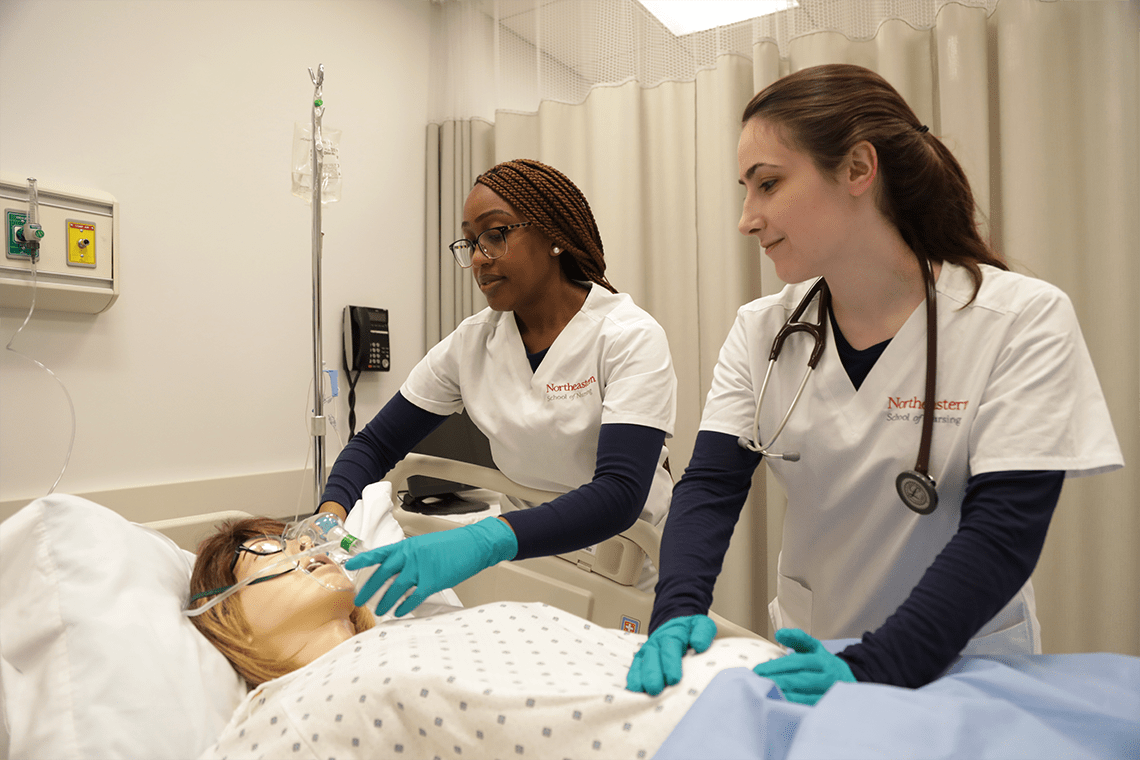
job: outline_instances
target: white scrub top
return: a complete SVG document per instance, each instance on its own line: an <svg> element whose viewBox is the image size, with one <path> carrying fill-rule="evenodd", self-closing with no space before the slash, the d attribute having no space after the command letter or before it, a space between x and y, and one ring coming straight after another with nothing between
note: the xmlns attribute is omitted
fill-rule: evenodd
<svg viewBox="0 0 1140 760"><path fill-rule="evenodd" d="M591 286L584 304L550 347L536 371L532 371L513 313L486 309L462 322L451 334L438 343L412 371L400 391L406 399L426 410L443 416L466 409L473 422L488 437L494 462L505 475L521 485L564 494L590 482L595 470L599 429L602 424L635 424L663 431L671 438L675 425L676 381L665 331L626 294L613 294L599 286ZM657 526L667 514L673 479L664 467L667 451L663 445L654 479L640 518Z"/></svg>
<svg viewBox="0 0 1140 760"><path fill-rule="evenodd" d="M842 364L829 326L825 351L773 451L800 451L800 461L766 460L789 496L771 618L777 627L798 627L820 639L858 637L879 627L900 606L958 528L967 477L980 473L1013 470L1064 470L1068 478L1121 468L1123 461L1104 399L1069 299L1057 288L1042 281L984 266L981 290L968 306L974 283L966 269L944 263L937 283L938 365L930 471L938 486L939 505L932 515L920 516L903 505L894 487L898 473L915 465L920 440L925 388L926 306L920 303L856 391ZM700 428L751 439L755 407L773 339L812 283L807 281L743 306L720 355ZM963 653L1040 652L1040 640L1030 583L977 634ZM804 373L813 342L804 332L787 339L769 384L760 421L760 439L766 442L785 414ZM805 318L815 321L814 301Z"/></svg>

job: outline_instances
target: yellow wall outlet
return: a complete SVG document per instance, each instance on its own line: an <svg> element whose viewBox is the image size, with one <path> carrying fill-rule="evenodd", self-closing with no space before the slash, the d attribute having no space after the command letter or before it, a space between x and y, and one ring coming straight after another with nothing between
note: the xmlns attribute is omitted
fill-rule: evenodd
<svg viewBox="0 0 1140 760"><path fill-rule="evenodd" d="M67 264L71 266L88 267L94 268L96 264L96 248L95 223L69 219L66 223L67 227L68 247Z"/></svg>

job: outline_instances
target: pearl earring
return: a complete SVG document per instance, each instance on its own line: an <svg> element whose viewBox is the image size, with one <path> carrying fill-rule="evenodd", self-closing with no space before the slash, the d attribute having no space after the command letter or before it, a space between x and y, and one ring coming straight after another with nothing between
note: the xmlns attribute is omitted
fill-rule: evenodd
<svg viewBox="0 0 1140 760"><path fill-rule="evenodd" d="M561 253L561 249L557 246L553 246L553 253L557 255Z"/></svg>

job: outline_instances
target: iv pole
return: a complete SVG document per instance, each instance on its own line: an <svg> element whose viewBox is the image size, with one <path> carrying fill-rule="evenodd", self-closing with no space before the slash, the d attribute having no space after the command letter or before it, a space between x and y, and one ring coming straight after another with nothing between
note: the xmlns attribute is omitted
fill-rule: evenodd
<svg viewBox="0 0 1140 760"><path fill-rule="evenodd" d="M321 197L323 145L320 122L323 111L322 91L325 68L320 64L315 74L311 66L308 70L315 88L313 100L311 130L312 162L312 260L313 282L313 415L311 419L315 484L314 511L318 508L325 486L325 453L324 440L326 419L323 413L322 352L322 305L321 296L322 214Z"/></svg>

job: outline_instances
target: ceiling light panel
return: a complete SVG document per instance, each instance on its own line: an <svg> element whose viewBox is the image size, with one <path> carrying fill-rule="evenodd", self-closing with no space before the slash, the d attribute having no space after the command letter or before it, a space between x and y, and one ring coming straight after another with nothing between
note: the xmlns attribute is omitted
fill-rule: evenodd
<svg viewBox="0 0 1140 760"><path fill-rule="evenodd" d="M638 0L641 4L675 35L680 36L783 11L798 5L795 0Z"/></svg>

